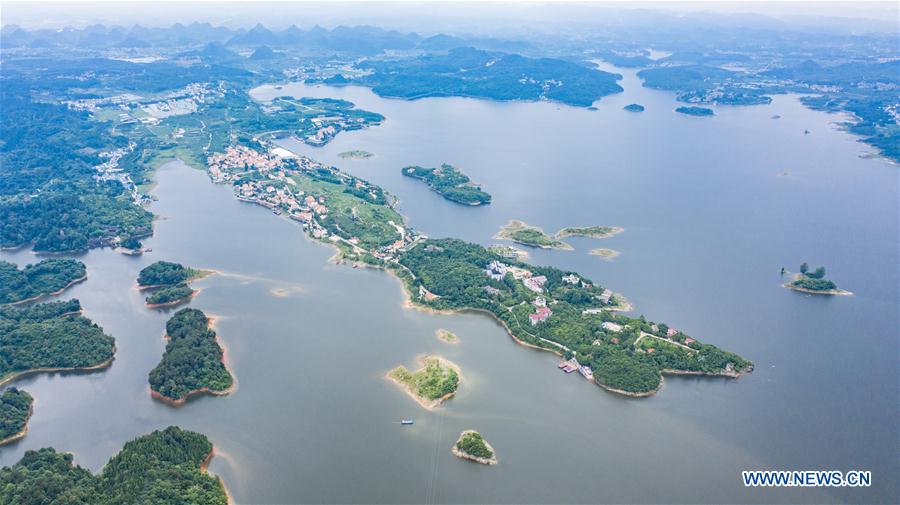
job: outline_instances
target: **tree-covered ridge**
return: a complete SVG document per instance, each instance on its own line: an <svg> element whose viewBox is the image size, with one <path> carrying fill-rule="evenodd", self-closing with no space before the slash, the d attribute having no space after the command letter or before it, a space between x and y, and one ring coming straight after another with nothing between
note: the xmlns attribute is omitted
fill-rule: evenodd
<svg viewBox="0 0 900 505"><path fill-rule="evenodd" d="M152 390L171 402L180 403L193 393L204 391L215 394L227 392L233 384L233 378L224 363L224 353L217 340L216 333L209 328L210 321L202 311L186 308L180 310L166 323L167 345L161 361L149 374L149 382Z"/></svg>
<svg viewBox="0 0 900 505"><path fill-rule="evenodd" d="M428 186L448 200L465 205L478 205L489 204L491 200L491 195L481 189L479 185L472 183L470 179L457 168L448 164L442 164L440 168L426 168L418 166L410 166L402 168L401 173L406 176L424 181Z"/></svg>
<svg viewBox="0 0 900 505"><path fill-rule="evenodd" d="M0 441L13 437L20 433L24 430L31 413L33 401L32 396L23 390L20 390L14 387L10 387L4 391L0 397Z"/></svg>
<svg viewBox="0 0 900 505"><path fill-rule="evenodd" d="M140 270L137 280L139 286L144 287L153 287L172 286L184 283L201 275L203 271L187 267L178 263L163 261L157 261Z"/></svg>
<svg viewBox="0 0 900 505"><path fill-rule="evenodd" d="M157 290L145 298L146 304L154 306L158 306L173 305L188 299L194 295L195 291L187 285L182 283L172 286L168 286Z"/></svg>
<svg viewBox="0 0 900 505"><path fill-rule="evenodd" d="M588 106L604 96L623 91L616 81L622 76L605 72L580 64L554 58L529 58L516 54L498 53L466 47L453 49L446 53L436 53L396 60L364 60L358 67L372 72L357 81L372 88L374 92L382 96L410 99L447 96L467 96L497 100L552 100L576 106Z"/></svg>
<svg viewBox="0 0 900 505"><path fill-rule="evenodd" d="M602 287L576 274L551 267L530 265L504 258L478 245L454 239L428 240L419 243L400 258L400 264L407 270L401 272L416 302L437 309L481 309L489 312L502 321L517 339L528 344L559 352L591 368L596 382L609 388L633 394L649 394L659 387L663 371L733 376L753 368L751 363L736 355L698 341L663 324L654 324L644 319L618 315L606 309L615 308L616 299ZM649 339L656 345L646 348L639 345L642 339ZM540 318L544 308L549 309L549 315Z"/></svg>
<svg viewBox="0 0 900 505"><path fill-rule="evenodd" d="M111 459L97 476L73 463L73 455L49 448L26 452L22 459L13 466L0 469L0 504L7 505L65 504L74 505L116 505L125 504L170 505L226 505L228 501L223 484L220 479L204 472L204 464L212 454L213 446L204 435L174 427L170 427L135 439L125 444L121 451Z"/></svg>
<svg viewBox="0 0 900 505"><path fill-rule="evenodd" d="M102 163L99 153L116 149L128 149L128 139L123 136L114 136L109 133L111 124L94 120L85 113L71 110L64 106L33 101L29 82L5 79L0 91L0 101L5 117L17 119L0 121L0 215L0 247L15 247L32 244L35 250L53 252L80 251L150 234L152 214L133 202L132 196L118 179L98 180L96 166Z"/></svg>
<svg viewBox="0 0 900 505"><path fill-rule="evenodd" d="M86 276L86 267L82 262L71 259L46 259L34 264L27 265L21 270L13 263L0 260L0 304L14 303L58 292Z"/></svg>
<svg viewBox="0 0 900 505"><path fill-rule="evenodd" d="M35 369L83 369L101 366L111 360L115 351L114 338L104 333L102 328L76 312L81 311L77 300L67 302L58 302L34 305L22 308L7 307L0 311L0 380L4 380L17 373Z"/></svg>

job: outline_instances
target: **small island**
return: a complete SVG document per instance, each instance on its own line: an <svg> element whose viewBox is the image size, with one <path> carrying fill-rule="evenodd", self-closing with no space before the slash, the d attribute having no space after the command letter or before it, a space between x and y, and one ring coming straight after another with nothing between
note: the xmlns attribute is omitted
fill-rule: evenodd
<svg viewBox="0 0 900 505"><path fill-rule="evenodd" d="M423 367L412 373L403 366L399 366L388 373L388 378L400 386L423 407L429 411L455 395L460 379L459 367L447 360L436 356L426 356L421 359Z"/></svg>
<svg viewBox="0 0 900 505"><path fill-rule="evenodd" d="M439 329L435 332L438 339L446 343L454 344L459 343L459 339L457 335L445 329Z"/></svg>
<svg viewBox="0 0 900 505"><path fill-rule="evenodd" d="M196 295L197 291L191 288L186 284L183 283L172 286L161 288L151 294L145 298L146 303L149 308L158 308L169 307L177 305L190 299Z"/></svg>
<svg viewBox="0 0 900 505"><path fill-rule="evenodd" d="M361 150L352 150L339 153L338 156L343 159L360 160L367 159L375 156L374 154L367 151Z"/></svg>
<svg viewBox="0 0 900 505"><path fill-rule="evenodd" d="M153 290L151 294L144 299L149 308L159 308L175 306L190 299L198 293L188 286L188 282L210 275L212 271L190 268L178 263L163 261L157 261L141 270L137 279L139 290Z"/></svg>
<svg viewBox="0 0 900 505"><path fill-rule="evenodd" d="M632 112L643 112L646 108L642 105L634 103L624 106L623 108L627 111Z"/></svg>
<svg viewBox="0 0 900 505"><path fill-rule="evenodd" d="M73 463L73 455L50 448L26 451L19 462L0 471L0 488L9 500L1 500L3 504L46 503L111 504L142 503L164 504L187 503L213 505L227 505L229 501L227 492L221 479L205 471L214 454L213 444L203 435L172 426L128 441L118 454L111 458L98 475Z"/></svg>
<svg viewBox="0 0 900 505"><path fill-rule="evenodd" d="M594 256L599 256L600 258L608 261L613 259L621 254L620 252L613 249L605 248L597 248L590 250L588 254Z"/></svg>
<svg viewBox="0 0 900 505"><path fill-rule="evenodd" d="M843 290L838 288L835 283L824 278L826 272L825 267L821 266L814 271L809 271L808 263L803 262L800 267L800 273L793 276L793 281L782 285L795 291L811 294L824 295L853 295L850 291Z"/></svg>
<svg viewBox="0 0 900 505"><path fill-rule="evenodd" d="M566 227L556 233L556 238L575 237L604 238L608 238L624 231L625 228L604 226L592 226L588 227Z"/></svg>
<svg viewBox="0 0 900 505"><path fill-rule="evenodd" d="M204 393L215 395L224 395L230 393L234 384L233 377L225 365L224 352L220 345L215 332L210 327L210 320L201 310L186 308L178 311L166 324L166 337L168 341L162 360L149 374L149 381L153 397L174 406L182 405L193 395Z"/></svg>
<svg viewBox="0 0 900 505"><path fill-rule="evenodd" d="M33 399L31 395L24 391L11 386L0 395L0 446L11 443L24 437L27 433L27 423L32 414Z"/></svg>
<svg viewBox="0 0 900 505"><path fill-rule="evenodd" d="M494 449L489 445L477 431L473 430L466 430L461 433L459 438L452 448L451 451L455 456L482 464L489 465L493 465L498 463Z"/></svg>
<svg viewBox="0 0 900 505"><path fill-rule="evenodd" d="M676 112L687 115L699 117L706 117L715 115L714 111L710 108L693 106L683 106L675 109Z"/></svg>
<svg viewBox="0 0 900 505"><path fill-rule="evenodd" d="M55 258L43 260L35 264L27 265L20 271L15 263L0 260L0 305L7 304L22 304L61 293L71 286L86 279L86 267L82 262L71 259L60 259Z"/></svg>
<svg viewBox="0 0 900 505"><path fill-rule="evenodd" d="M115 348L115 339L104 333L103 329L81 314L81 304L75 299L63 302L51 302L21 307L0 307L0 386L10 382L19 377L40 372L83 371L102 369L112 364Z"/></svg>
<svg viewBox="0 0 900 505"><path fill-rule="evenodd" d="M532 226L518 220L512 220L500 229L497 235L494 236L495 239L511 240L517 243L528 246L548 249L573 250L572 246L564 242L549 236L540 227Z"/></svg>
<svg viewBox="0 0 900 505"><path fill-rule="evenodd" d="M447 164L442 164L440 168L428 168L417 166L404 167L401 172L405 176L420 180L428 184L430 188L441 195L446 199L456 203L474 206L489 204L491 200L491 195L481 189L479 185L474 183L465 175L454 166Z"/></svg>

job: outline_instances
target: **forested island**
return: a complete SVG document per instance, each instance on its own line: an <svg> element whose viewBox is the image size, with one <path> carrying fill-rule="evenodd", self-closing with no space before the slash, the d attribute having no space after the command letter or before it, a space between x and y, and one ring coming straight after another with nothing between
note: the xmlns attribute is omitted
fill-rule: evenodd
<svg viewBox="0 0 900 505"><path fill-rule="evenodd" d="M573 248L569 244L548 235L539 227L533 226L518 220L510 220L493 238L500 239L511 240L517 243L528 246L549 249L571 250Z"/></svg>
<svg viewBox="0 0 900 505"><path fill-rule="evenodd" d="M609 290L573 272L524 263L512 255L455 239L427 239L404 225L404 219L392 208L393 200L379 187L303 156L282 161L268 154L244 147L211 156L211 169L224 181L232 182L236 196L288 214L313 238L338 248L341 259L387 269L403 281L412 306L441 310L480 310L502 322L511 336L523 345L549 350L577 363L580 374L610 391L631 396L648 396L662 387L662 374L688 374L735 377L752 370L752 363L662 324L617 314L629 306ZM531 229L525 236L512 234L523 241L547 241L563 243L521 222L512 222L512 232ZM605 227L572 228L580 233L607 233Z"/></svg>
<svg viewBox="0 0 900 505"><path fill-rule="evenodd" d="M218 395L228 394L233 386L233 377L225 365L223 349L220 345L215 332L210 327L210 321L201 310L185 308L178 311L166 324L166 336L168 340L162 360L149 374L149 383L154 397L172 405L182 405L193 395L203 393Z"/></svg>
<svg viewBox="0 0 900 505"><path fill-rule="evenodd" d="M194 504L213 505L227 505L229 501L222 480L206 473L206 467L213 454L213 445L204 435L174 427L170 427L137 438L126 443L120 452L111 458L98 475L74 464L74 455L47 448L26 451L20 462L0 470L0 503L7 505L66 504L102 505L125 504L180 505Z"/></svg>
<svg viewBox="0 0 900 505"><path fill-rule="evenodd" d="M339 153L338 156L343 159L360 160L367 159L375 156L370 152L362 150L353 150Z"/></svg>
<svg viewBox="0 0 900 505"><path fill-rule="evenodd" d="M455 395L460 379L459 368L453 363L445 359L433 355L422 358L422 368L412 373L401 365L389 372L388 377L404 389L423 407L430 410Z"/></svg>
<svg viewBox="0 0 900 505"><path fill-rule="evenodd" d="M795 275L791 282L784 284L784 287L797 291L810 294L827 295L851 295L852 293L843 289L839 289L835 283L825 278L826 269L823 265L812 271L809 270L808 264L805 262L800 265L800 273Z"/></svg>
<svg viewBox="0 0 900 505"><path fill-rule="evenodd" d="M597 256L605 260L611 260L620 255L621 253L617 250L606 248L597 248L589 250L588 254L593 256Z"/></svg>
<svg viewBox="0 0 900 505"><path fill-rule="evenodd" d="M493 465L498 463L494 449L489 445L477 431L473 430L466 430L461 433L459 438L452 448L451 451L455 456L487 465Z"/></svg>
<svg viewBox="0 0 900 505"><path fill-rule="evenodd" d="M169 286L158 289L145 298L147 306L151 308L160 308L173 306L188 300L194 296L198 292L182 282L173 286Z"/></svg>
<svg viewBox="0 0 900 505"><path fill-rule="evenodd" d="M53 302L17 307L0 307L0 386L22 375L31 373L76 370L91 370L103 368L111 364L115 350L115 339L104 333L102 328L80 315L81 307L77 299L63 302Z"/></svg>
<svg viewBox="0 0 900 505"><path fill-rule="evenodd" d="M624 229L619 227L601 226L592 226L588 227L566 227L557 232L555 238L578 237L601 238L608 238L624 231Z"/></svg>
<svg viewBox="0 0 900 505"><path fill-rule="evenodd" d="M32 414L33 398L28 392L11 387L6 389L0 397L0 446L7 444L24 437L27 432L27 423Z"/></svg>
<svg viewBox="0 0 900 505"><path fill-rule="evenodd" d="M711 108L692 106L682 106L675 109L676 112L687 115L701 117L710 116L714 116L714 112Z"/></svg>
<svg viewBox="0 0 900 505"><path fill-rule="evenodd" d="M451 331L444 329L438 329L435 333L439 340L447 343L454 344L459 343L459 337Z"/></svg>
<svg viewBox="0 0 900 505"><path fill-rule="evenodd" d="M631 112L643 112L646 108L642 105L634 103L633 103L623 107L624 110Z"/></svg>
<svg viewBox="0 0 900 505"><path fill-rule="evenodd" d="M457 168L448 164L443 164L438 168L426 168L418 166L409 166L402 169L401 173L406 176L423 181L433 190L448 200L462 204L475 206L489 204L491 200L491 195L484 191Z"/></svg>
<svg viewBox="0 0 900 505"><path fill-rule="evenodd" d="M210 274L212 272L187 267L181 264L165 261L157 261L139 271L137 281L138 285L143 289L159 287L173 286L191 281Z"/></svg>
<svg viewBox="0 0 900 505"><path fill-rule="evenodd" d="M0 304L18 304L33 301L46 296L59 294L72 285L85 279L87 275L85 265L79 261L71 259L46 259L34 264L26 265L22 270L18 269L16 264L0 260Z"/></svg>

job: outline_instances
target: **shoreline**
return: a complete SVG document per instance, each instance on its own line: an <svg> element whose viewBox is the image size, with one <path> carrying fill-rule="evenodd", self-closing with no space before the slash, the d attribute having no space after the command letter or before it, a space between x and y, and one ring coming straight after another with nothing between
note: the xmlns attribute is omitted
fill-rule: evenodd
<svg viewBox="0 0 900 505"><path fill-rule="evenodd" d="M410 372L406 367L402 365L398 365L386 373L384 377L402 389L420 405L428 411L432 411L443 404L443 403L456 395L456 391L448 393L436 399L432 400L418 396L407 383L398 380L391 376L392 372L398 368L402 368ZM457 390L463 379L460 369L457 365L440 356L434 355L426 355L417 357L417 362L421 363L424 369L425 360L430 358L437 359L441 365L446 366L456 372L459 380L457 386ZM415 370L410 373L414 373L419 370Z"/></svg>
<svg viewBox="0 0 900 505"><path fill-rule="evenodd" d="M107 368L112 365L115 358L116 349L114 345L113 350L113 356L103 362L85 367L47 367L31 369L14 372L10 375L0 380L0 386L3 386L13 381L25 376L42 373L89 372Z"/></svg>
<svg viewBox="0 0 900 505"><path fill-rule="evenodd" d="M202 462L199 467L199 472L215 477L219 482L225 495L227 505L233 505L234 501L223 479L219 476L209 471L209 466L215 455L215 446L214 444L210 452Z"/></svg>
<svg viewBox="0 0 900 505"><path fill-rule="evenodd" d="M71 281L63 287L56 291L48 293L44 293L34 296L33 297L15 302L11 302L0 305L1 306L16 306L40 300L44 298L60 295L69 288L76 284L87 280L87 273L81 277Z"/></svg>
<svg viewBox="0 0 900 505"><path fill-rule="evenodd" d="M784 288L797 292L814 295L844 296L854 296L853 292L845 290L839 288L827 290L821 290L817 291L793 285L791 281L780 285Z"/></svg>
<svg viewBox="0 0 900 505"><path fill-rule="evenodd" d="M1 440L0 441L0 446L3 446L24 438L28 432L28 423L33 413L33 400L31 405L30 405L26 416L22 430Z"/></svg>
<svg viewBox="0 0 900 505"><path fill-rule="evenodd" d="M230 369L226 360L227 348L221 341L217 333L215 339L216 343L222 351L221 363L232 379L232 384L224 390L213 390L206 386L196 389L188 391L182 398L175 399L167 396L153 389L152 385L149 386L151 397L173 407L180 407L187 403L187 401L193 397L204 394L208 394L214 396L226 396L234 392L237 387L237 379ZM213 318L207 316L208 321L208 327L212 330L214 322ZM170 340L169 334L164 334L164 340Z"/></svg>
<svg viewBox="0 0 900 505"><path fill-rule="evenodd" d="M482 436L482 441L487 448L492 452L493 456L490 458L485 458L474 456L459 449L457 445L465 435L472 433L479 433L475 430L464 430L451 448L451 453L458 458L473 461L485 465L495 465L500 462L496 456L496 451Z"/></svg>

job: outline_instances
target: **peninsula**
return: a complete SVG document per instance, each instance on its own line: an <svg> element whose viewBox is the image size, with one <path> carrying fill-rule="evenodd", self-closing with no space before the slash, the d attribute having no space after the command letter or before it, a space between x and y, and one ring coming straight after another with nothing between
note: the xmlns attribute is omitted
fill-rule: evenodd
<svg viewBox="0 0 900 505"><path fill-rule="evenodd" d="M210 173L214 181L230 183L238 198L263 205L298 222L310 237L335 247L341 260L385 269L401 279L413 307L443 311L480 311L500 321L517 344L561 354L571 366L566 367L609 391L630 396L650 396L660 389L663 374L692 374L735 378L753 370L753 363L663 324L620 314L629 306L610 290L577 273L548 266L533 265L493 252L482 246L455 239L428 239L405 225L404 219L393 207L394 200L378 186L303 156L289 159L240 145L209 156ZM645 332L662 341L651 353L636 345ZM512 232L503 230L521 239L526 237L513 233L529 226L513 221ZM539 238L558 243L538 229Z"/></svg>
<svg viewBox="0 0 900 505"><path fill-rule="evenodd" d="M566 227L557 232L555 238L575 237L608 238L624 231L624 228L619 227L599 226L592 226L588 227Z"/></svg>
<svg viewBox="0 0 900 505"><path fill-rule="evenodd" d="M487 465L493 465L499 463L495 451L483 438L476 430L466 430L461 433L459 438L452 448L451 451L455 456L482 464Z"/></svg>
<svg viewBox="0 0 900 505"><path fill-rule="evenodd" d="M388 373L388 378L403 388L425 409L431 410L455 395L460 379L459 367L445 359L435 356L427 356L421 359L422 368L412 373L401 365Z"/></svg>
<svg viewBox="0 0 900 505"><path fill-rule="evenodd" d="M11 504L38 503L29 497L40 497L39 503L77 503L105 504L150 503L161 505L192 503L210 505L227 505L229 501L225 487L220 478L208 474L205 469L214 453L212 444L204 435L172 426L137 438L126 443L119 453L110 459L97 476L73 463L74 455L47 448L26 451L19 463L0 470L0 488Z"/></svg>
<svg viewBox="0 0 900 505"><path fill-rule="evenodd" d="M682 106L675 109L676 112L687 115L701 117L710 116L714 116L714 112L711 108L692 106Z"/></svg>
<svg viewBox="0 0 900 505"><path fill-rule="evenodd" d="M409 166L402 169L401 173L405 176L423 181L433 190L452 202L474 206L489 204L491 200L491 195L484 191L457 168L448 164L443 164L438 168L425 168L418 166Z"/></svg>
<svg viewBox="0 0 900 505"><path fill-rule="evenodd" d="M86 279L86 267L82 262L71 259L58 259L54 258L43 260L35 264L28 265L19 271L16 264L0 260L0 305L7 304L22 304L61 293L71 286Z"/></svg>
<svg viewBox="0 0 900 505"><path fill-rule="evenodd" d="M216 333L210 327L210 321L201 310L185 308L178 311L166 324L166 336L168 340L162 360L149 374L149 381L153 397L174 406L182 405L193 395L204 393L215 395L224 395L230 393L234 385L233 377L225 365L224 352L217 339Z"/></svg>
<svg viewBox="0 0 900 505"><path fill-rule="evenodd" d="M498 239L510 240L523 245L547 249L572 250L571 245L549 236L540 227L532 226L518 220L511 220L504 226L500 230L493 238Z"/></svg>
<svg viewBox="0 0 900 505"><path fill-rule="evenodd" d="M0 398L0 446L11 443L24 437L27 433L27 423L32 414L33 400L32 396L26 392L18 389L14 387L10 387L4 391Z"/></svg>
<svg viewBox="0 0 900 505"><path fill-rule="evenodd" d="M825 279L826 267L820 267L813 271L809 271L808 265L804 262L800 267L800 273L794 275L792 281L782 285L792 290L809 294L824 295L852 295L852 292L837 288L835 283L829 280Z"/></svg>
<svg viewBox="0 0 900 505"><path fill-rule="evenodd" d="M21 307L0 307L0 386L24 375L45 372L90 370L105 368L112 363L115 347L115 339L104 333L103 329L80 314L81 307L77 299L64 302L51 302Z"/></svg>

